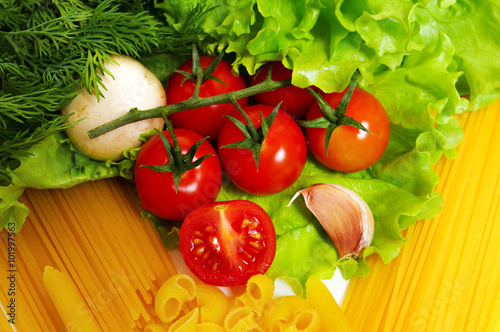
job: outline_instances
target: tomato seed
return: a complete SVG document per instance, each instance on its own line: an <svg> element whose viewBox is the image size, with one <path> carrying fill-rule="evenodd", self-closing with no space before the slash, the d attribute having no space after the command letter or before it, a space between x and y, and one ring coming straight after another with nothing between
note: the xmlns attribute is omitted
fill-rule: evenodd
<svg viewBox="0 0 500 332"><path fill-rule="evenodd" d="M261 247L260 242L255 241L251 241L250 243L249 241L249 244L256 248L260 248Z"/></svg>
<svg viewBox="0 0 500 332"><path fill-rule="evenodd" d="M244 219L241 225L242 228L244 228L251 224L251 221L248 219Z"/></svg>
<svg viewBox="0 0 500 332"><path fill-rule="evenodd" d="M199 257L201 255L205 252L205 248L207 247L202 246L204 247L198 247L200 248L196 249L196 253Z"/></svg>
<svg viewBox="0 0 500 332"><path fill-rule="evenodd" d="M262 234L259 232L254 232L256 231L249 233L250 236L256 239L260 239L262 238Z"/></svg>
<svg viewBox="0 0 500 332"><path fill-rule="evenodd" d="M254 222L251 223L248 228L251 230L252 230L256 229L259 225L258 223L254 221Z"/></svg>

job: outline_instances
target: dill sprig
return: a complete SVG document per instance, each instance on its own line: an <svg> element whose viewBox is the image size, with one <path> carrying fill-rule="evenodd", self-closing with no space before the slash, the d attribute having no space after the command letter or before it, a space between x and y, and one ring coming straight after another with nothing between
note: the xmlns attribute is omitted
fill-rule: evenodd
<svg viewBox="0 0 500 332"><path fill-rule="evenodd" d="M183 31L177 31L171 27L160 17L155 17L149 9L154 8L151 1L121 1L37 0L15 1L0 1L0 185L11 184L10 172L19 166L20 157L29 155L30 148L48 136L65 129L68 125L60 114L60 110L83 88L101 97L103 87L99 73L104 71L104 65L112 54L123 54L138 58L144 55L155 53L190 54L192 42L200 39L202 34L201 22L207 10L200 5L193 10L193 15Z"/></svg>

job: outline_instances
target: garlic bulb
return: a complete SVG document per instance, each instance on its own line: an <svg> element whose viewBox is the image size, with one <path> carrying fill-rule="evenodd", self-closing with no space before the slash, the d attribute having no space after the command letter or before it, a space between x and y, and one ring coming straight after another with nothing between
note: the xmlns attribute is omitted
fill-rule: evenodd
<svg viewBox="0 0 500 332"><path fill-rule="evenodd" d="M370 245L373 238L374 228L374 222L372 212L364 200L357 194L349 189L339 185L328 183L318 183L311 186L296 193L292 199L290 204L302 193L307 207L316 217L329 235L334 244L339 256L339 260L346 258L358 259L361 255L364 249Z"/></svg>

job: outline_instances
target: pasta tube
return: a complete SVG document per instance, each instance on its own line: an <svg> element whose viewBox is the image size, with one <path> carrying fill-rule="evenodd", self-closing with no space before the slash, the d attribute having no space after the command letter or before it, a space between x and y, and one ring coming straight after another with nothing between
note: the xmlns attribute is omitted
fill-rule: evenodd
<svg viewBox="0 0 500 332"><path fill-rule="evenodd" d="M43 279L44 285L51 299L67 330L78 330L83 332L92 331L102 331L93 314L76 286L68 276L60 271L50 266L45 266L43 274Z"/></svg>
<svg viewBox="0 0 500 332"><path fill-rule="evenodd" d="M267 307L264 312L263 319L263 325L266 330L271 331L280 331L285 328L287 329L311 332L319 332L321 325L320 317L307 300L301 297L291 295L289 296L285 296L274 299Z"/></svg>
<svg viewBox="0 0 500 332"><path fill-rule="evenodd" d="M224 322L224 326L228 332L235 332L248 331L257 332L264 331L261 327L256 318L254 311L246 307L239 307L230 311Z"/></svg>
<svg viewBox="0 0 500 332"><path fill-rule="evenodd" d="M315 277L313 276L306 281L306 297L311 305L319 314L323 322L323 328L321 331L330 332L334 331L345 332L354 332L353 328L342 310L335 300L332 294L328 290L325 284Z"/></svg>
<svg viewBox="0 0 500 332"><path fill-rule="evenodd" d="M198 324L196 328L196 332L226 332L226 329L219 325L212 323L200 323L202 324Z"/></svg>
<svg viewBox="0 0 500 332"><path fill-rule="evenodd" d="M151 323L153 324L149 324L144 328L144 332L167 332L167 328L164 325L156 323Z"/></svg>
<svg viewBox="0 0 500 332"><path fill-rule="evenodd" d="M228 313L228 300L225 294L217 287L201 283L196 283L196 297L197 305L200 310L200 323L222 323L224 319Z"/></svg>
<svg viewBox="0 0 500 332"><path fill-rule="evenodd" d="M247 282L246 288L244 293L235 299L235 304L237 307L244 306L250 308L261 315L264 309L271 301L273 297L274 293L274 283L272 279L265 275L259 274L251 277Z"/></svg>
<svg viewBox="0 0 500 332"><path fill-rule="evenodd" d="M196 332L199 316L199 309L195 308L187 314L183 316L178 320L173 323L169 329L168 332Z"/></svg>
<svg viewBox="0 0 500 332"><path fill-rule="evenodd" d="M180 313L184 304L194 299L196 291L196 286L194 280L189 275L183 274L176 274L165 281L160 288L155 297L155 310L161 320L166 323L172 322Z"/></svg>

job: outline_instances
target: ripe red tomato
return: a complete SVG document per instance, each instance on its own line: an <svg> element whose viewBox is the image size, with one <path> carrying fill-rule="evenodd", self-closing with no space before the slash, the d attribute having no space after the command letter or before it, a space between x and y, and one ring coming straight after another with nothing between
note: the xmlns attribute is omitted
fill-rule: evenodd
<svg viewBox="0 0 500 332"><path fill-rule="evenodd" d="M295 118L304 119L311 105L316 100L307 90L291 85L271 91L258 94L254 96L257 103L269 105L275 107L279 102L283 102L280 107L284 111ZM285 67L279 60L273 63L271 78L274 80L281 80L290 79L292 76L292 70ZM250 79L250 84L254 85L263 81L267 75L269 67L269 64L265 64L256 76Z"/></svg>
<svg viewBox="0 0 500 332"><path fill-rule="evenodd" d="M180 229L179 242L182 257L190 270L205 283L220 286L233 286L245 284L252 275L265 273L273 261L276 250L276 235L274 226L268 214L258 205L252 202L244 200L234 200L236 201L217 202L211 203L198 208L189 214L184 221Z"/></svg>
<svg viewBox="0 0 500 332"><path fill-rule="evenodd" d="M143 208L164 219L175 221L181 221L194 209L215 200L221 188L222 174L219 160L214 149L208 141L204 141L198 149L193 160L194 161L207 154L214 155L202 161L200 165L184 173L181 178L176 193L172 172L163 173L154 171L140 165L162 165L169 161L168 155L158 134L148 140L141 149L137 157L135 168L135 182L139 197ZM173 129L183 155L187 153L193 144L203 138L189 129ZM172 144L172 139L168 131L162 132Z"/></svg>
<svg viewBox="0 0 500 332"><path fill-rule="evenodd" d="M222 115L233 113L236 109L231 103L224 104L216 104L194 109L181 111L170 115L169 117L174 127L179 128L184 128L192 130L204 137L209 136L210 141L215 141L222 126L226 118ZM246 84L244 80L241 76L235 76L232 72L232 66L226 61L222 59L213 73L212 76L219 78L225 85L211 79L206 80L202 85L199 93L200 97L208 97L222 94L246 88ZM182 82L185 77L182 73L173 72L167 84L166 89L167 104L172 104L181 102L191 97L195 89L196 81L188 80ZM192 74L192 60L189 60L179 66L178 69ZM200 56L201 67L204 69L213 61L214 57ZM242 107L246 106L248 102L248 98L243 98L237 101Z"/></svg>
<svg viewBox="0 0 500 332"><path fill-rule="evenodd" d="M262 144L258 170L257 170L251 149L233 148L226 148L222 146L244 140L246 136L230 121L226 121L220 132L218 142L218 155L225 172L234 184L246 192L257 195L264 195L277 193L289 187L301 174L307 158L307 148L304 136L299 126L287 113L279 110L273 123L270 127L268 134ZM257 129L261 124L260 112L266 117L273 111L274 107L266 105L254 105L243 108ZM245 123L243 116L239 113L234 113L233 117Z"/></svg>
<svg viewBox="0 0 500 332"><path fill-rule="evenodd" d="M372 165L382 156L388 144L390 133L390 126L389 119L382 105L374 96L356 86L347 108L346 114L359 122L369 130L371 134L348 125L340 125L332 133L328 150L328 155L325 154L325 129L319 128L306 128L306 137L309 149L320 162L331 169L341 172L355 172L363 170ZM336 108L347 89L341 93L322 94L328 104ZM306 120L312 120L323 116L317 103L313 103L307 115Z"/></svg>

